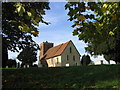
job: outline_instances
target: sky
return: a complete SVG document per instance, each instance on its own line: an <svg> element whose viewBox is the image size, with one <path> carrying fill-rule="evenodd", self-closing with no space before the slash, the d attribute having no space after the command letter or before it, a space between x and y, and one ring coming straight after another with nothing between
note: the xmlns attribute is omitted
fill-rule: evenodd
<svg viewBox="0 0 120 90"><path fill-rule="evenodd" d="M45 21L52 23L50 25L46 25L42 23L39 23L39 28L38 26L39 33L38 37L33 37L33 41L34 39L40 46L40 42L41 43L46 41L54 43L54 46L58 45L62 43L64 43L70 40L72 40L74 44L78 50L81 55L88 54L84 52L86 51L85 50L84 47L88 46L82 41L78 40L78 36L73 36L72 33L74 29L71 27L73 23L74 22L68 21L69 16L67 15L68 11L69 10L65 10L64 5L65 7L66 2L50 2L50 8L51 8L50 10L46 10L46 15L43 16ZM91 57L91 60L97 63L99 59L100 60L104 60L104 64L108 64L107 63L103 57L104 56L98 56L97 58ZM8 53L9 53L8 59L9 58L16 59L16 58L18 54L19 53L13 53L9 51ZM37 57L39 58L39 50L38 53ZM36 63L38 63L37 61ZM114 63L113 61L112 63Z"/></svg>

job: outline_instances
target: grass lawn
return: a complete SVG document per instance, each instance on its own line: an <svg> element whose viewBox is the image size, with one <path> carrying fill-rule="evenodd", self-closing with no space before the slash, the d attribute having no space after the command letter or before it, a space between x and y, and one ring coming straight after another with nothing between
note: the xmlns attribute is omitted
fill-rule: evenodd
<svg viewBox="0 0 120 90"><path fill-rule="evenodd" d="M40 68L29 68L23 69L25 68L13 69L2 69L2 80L3 88L112 88L111 90L115 89L116 90L116 88L120 88L120 65L99 65L97 66L84 66L68 67L64 67L46 68L48 67Z"/></svg>

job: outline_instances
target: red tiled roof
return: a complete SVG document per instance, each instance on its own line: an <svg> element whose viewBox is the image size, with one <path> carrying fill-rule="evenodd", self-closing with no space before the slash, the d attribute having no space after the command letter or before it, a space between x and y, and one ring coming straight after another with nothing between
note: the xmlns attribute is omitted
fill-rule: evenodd
<svg viewBox="0 0 120 90"><path fill-rule="evenodd" d="M46 59L57 56L61 55L62 53L65 49L68 44L71 40L65 43L61 43L63 44L58 45L47 50L47 52L43 55L46 56Z"/></svg>

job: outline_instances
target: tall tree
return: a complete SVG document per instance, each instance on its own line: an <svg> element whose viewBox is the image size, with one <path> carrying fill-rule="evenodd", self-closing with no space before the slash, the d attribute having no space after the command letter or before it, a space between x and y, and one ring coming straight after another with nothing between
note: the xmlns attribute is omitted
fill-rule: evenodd
<svg viewBox="0 0 120 90"><path fill-rule="evenodd" d="M89 55L83 55L81 60L81 64L85 66L88 66L86 65L90 64L91 60Z"/></svg>
<svg viewBox="0 0 120 90"><path fill-rule="evenodd" d="M120 62L120 47L119 49L120 43L120 28L119 30L120 24L120 2L86 2L88 3L82 2L68 2L65 6L66 9L70 9L69 10L68 14L70 18L69 19L70 21L74 21L74 24L71 26L74 28L73 35L77 35L79 38L79 40L83 40L88 46L84 49L92 55L104 55L105 59L109 61L109 60L113 60L116 62Z"/></svg>
<svg viewBox="0 0 120 90"><path fill-rule="evenodd" d="M16 2L18 3L10 2L3 2L2 5L2 36L3 40L2 44L3 48L2 59L3 65L1 66L5 67L6 63L6 59L7 61L8 59L7 51L9 50L13 51L17 51L24 48L26 45L27 44L29 45L30 43L36 45L37 48L38 46L32 39L32 35L36 37L37 35L38 37L39 32L37 28L38 24L39 26L39 22L41 22L47 24L49 24L43 20L43 15L45 15L45 10L49 10L49 3L47 2Z"/></svg>
<svg viewBox="0 0 120 90"><path fill-rule="evenodd" d="M37 61L37 50L33 45L29 45L25 47L20 53L17 58L19 58L17 59L23 63L21 64L25 64L31 66L32 66L33 62Z"/></svg>

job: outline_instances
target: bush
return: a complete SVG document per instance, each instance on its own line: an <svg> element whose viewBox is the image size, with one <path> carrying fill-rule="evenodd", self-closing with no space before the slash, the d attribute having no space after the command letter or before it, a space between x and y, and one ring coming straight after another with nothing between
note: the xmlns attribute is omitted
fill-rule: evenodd
<svg viewBox="0 0 120 90"><path fill-rule="evenodd" d="M6 66L10 67L8 68L16 67L16 63L17 65L16 60L10 59L7 61L7 65Z"/></svg>
<svg viewBox="0 0 120 90"><path fill-rule="evenodd" d="M91 61L90 56L88 55L83 55L82 57L81 64L85 66L88 65Z"/></svg>

